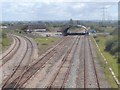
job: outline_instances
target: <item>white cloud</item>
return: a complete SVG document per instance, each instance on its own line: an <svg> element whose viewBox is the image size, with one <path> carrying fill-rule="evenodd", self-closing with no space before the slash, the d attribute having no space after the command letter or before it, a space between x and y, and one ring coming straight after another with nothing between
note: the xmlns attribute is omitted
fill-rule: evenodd
<svg viewBox="0 0 120 90"><path fill-rule="evenodd" d="M13 2L15 3L4 3L5 6L10 5L9 6L9 8L7 7L3 8L5 7L2 8L5 12L18 13L25 13L23 12L27 13L32 12L33 14L33 10L35 6L35 3L27 3L23 2L21 3L17 3ZM39 4L39 7L41 7L41 4ZM37 5L36 9L38 7ZM5 4L6 4L7 5L5 5Z"/></svg>
<svg viewBox="0 0 120 90"><path fill-rule="evenodd" d="M106 5L105 8L110 8L112 6L110 5Z"/></svg>
<svg viewBox="0 0 120 90"><path fill-rule="evenodd" d="M85 7L86 4L84 3L79 3L72 6L74 7L72 8L76 9L80 9L84 7Z"/></svg>
<svg viewBox="0 0 120 90"><path fill-rule="evenodd" d="M119 0L1 0L1 2L42 2L46 3L55 2L119 2Z"/></svg>
<svg viewBox="0 0 120 90"><path fill-rule="evenodd" d="M42 19L42 20L46 19L47 20L54 20L56 19L61 20L73 18L74 19L92 19L96 18L98 19L101 17L97 14L99 14L99 12L101 12L100 8L103 7L103 6L108 8L111 9L109 13L113 13L111 12L115 11L113 14L117 12L113 9L112 10L113 6L112 3L85 3L81 2L77 3L78 2L74 2L70 3L72 2L67 3L69 2L65 2L62 0L63 1L59 0L57 0L61 3L51 3L55 0L44 0L40 2L18 2L20 3L12 2L4 2L3 5L3 15L5 19L12 19L14 20L16 16L16 20L18 19L22 20L24 19L29 20L33 19L38 20ZM38 1L36 0L34 0L34 1ZM117 4L116 2L115 6ZM89 1L91 0L86 0ZM27 0L23 0L25 1ZM31 1L33 1L31 0L29 0ZM73 0L69 0L71 1ZM89 13L89 17L88 15ZM9 18L10 17L12 18ZM20 18L17 18L18 17Z"/></svg>

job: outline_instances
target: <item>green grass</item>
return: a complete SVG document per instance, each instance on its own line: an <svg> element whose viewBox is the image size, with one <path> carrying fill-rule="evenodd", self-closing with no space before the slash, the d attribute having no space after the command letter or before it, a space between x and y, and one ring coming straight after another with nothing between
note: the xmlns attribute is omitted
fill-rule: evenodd
<svg viewBox="0 0 120 90"><path fill-rule="evenodd" d="M22 30L0 30L0 40L1 38L0 45L0 50L4 52L7 48L8 50L8 48L11 44L12 43L12 39L7 36L8 32L9 34L13 34L20 35L17 33L21 31ZM22 33L23 33L24 32L22 32Z"/></svg>
<svg viewBox="0 0 120 90"><path fill-rule="evenodd" d="M117 88L116 82L114 80L111 73L110 72L108 68L109 67L111 67L118 79L118 66L117 59L113 57L115 56L112 55L108 52L104 51L105 47L105 44L109 37L110 38L112 37L110 36L105 36L107 37L103 36L96 36L98 37L94 39L96 40L99 47L101 51L107 60L109 66L106 66L106 65L101 55L100 54L100 53L97 49L98 56L100 60L100 63L103 68L105 74L112 88Z"/></svg>
<svg viewBox="0 0 120 90"><path fill-rule="evenodd" d="M11 44L12 41L11 38L10 38L5 34L8 33L1 30L0 31L0 50L4 52ZM3 36L3 34L4 34L4 35Z"/></svg>
<svg viewBox="0 0 120 90"><path fill-rule="evenodd" d="M34 39L37 43L39 51L39 55L40 55L53 45L60 39L56 37L39 37Z"/></svg>
<svg viewBox="0 0 120 90"><path fill-rule="evenodd" d="M2 38L2 44L1 42L2 46L2 51L4 52L11 44L12 40L10 38L6 37L7 38Z"/></svg>

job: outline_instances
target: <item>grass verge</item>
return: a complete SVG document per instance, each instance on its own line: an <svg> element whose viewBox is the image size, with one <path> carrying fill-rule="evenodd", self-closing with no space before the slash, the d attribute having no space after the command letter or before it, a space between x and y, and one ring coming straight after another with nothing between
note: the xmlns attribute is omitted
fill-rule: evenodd
<svg viewBox="0 0 120 90"><path fill-rule="evenodd" d="M99 47L101 51L106 59L108 63L108 65L106 65L104 60L103 59L103 58L100 53L97 47L96 46L95 42L94 41L92 37L92 42L94 43L94 47L96 48L97 55L100 61L100 63L104 71L106 77L108 81L111 86L111 88L118 88L118 87L114 79L113 78L113 77L110 71L109 72L109 68L110 66L113 70L117 78L118 76L118 67L117 60L118 59L114 58L115 57L110 54L109 53L109 52L104 51L105 45L105 43L108 37L109 38L111 37L97 36L98 37L94 39L96 40Z"/></svg>
<svg viewBox="0 0 120 90"><path fill-rule="evenodd" d="M4 52L7 48L8 50L8 48L11 44L12 40L10 38L6 37L7 38L2 38L2 43L1 41L2 48L2 52Z"/></svg>
<svg viewBox="0 0 120 90"><path fill-rule="evenodd" d="M7 49L8 49L8 48L11 44L12 43L12 39L8 37L10 36L7 36L7 33L1 30L0 31L0 51L3 52Z"/></svg>
<svg viewBox="0 0 120 90"><path fill-rule="evenodd" d="M41 55L43 53L53 45L59 41L61 39L57 37L39 37L34 39L36 42L38 46L39 51L38 54Z"/></svg>

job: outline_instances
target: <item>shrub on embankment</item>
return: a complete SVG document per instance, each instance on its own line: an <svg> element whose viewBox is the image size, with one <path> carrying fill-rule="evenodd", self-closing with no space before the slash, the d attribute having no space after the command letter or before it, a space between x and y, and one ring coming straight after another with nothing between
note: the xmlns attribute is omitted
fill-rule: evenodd
<svg viewBox="0 0 120 90"><path fill-rule="evenodd" d="M117 36L113 36L113 37L106 41L105 47L105 51L107 51L111 54L115 56L115 58L117 58L119 60L118 58L119 58L118 54L120 46L119 47L118 37ZM120 64L120 61L117 62L119 62Z"/></svg>

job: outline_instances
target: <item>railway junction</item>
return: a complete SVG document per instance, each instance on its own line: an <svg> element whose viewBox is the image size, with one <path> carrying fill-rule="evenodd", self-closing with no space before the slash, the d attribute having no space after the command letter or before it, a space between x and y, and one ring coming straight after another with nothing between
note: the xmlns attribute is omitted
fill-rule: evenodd
<svg viewBox="0 0 120 90"><path fill-rule="evenodd" d="M11 35L12 40L13 38L13 43L7 51L2 54L2 63L0 66L0 70L4 72L2 73L3 81L0 86L4 89L5 88L50 88L48 89L57 88L99 88L97 89L106 88L110 88L110 86L108 82L107 81L102 68L99 63L99 59L96 54L96 52L88 32L85 30L88 30L84 28L85 32L82 31L82 32L78 34L74 33L72 34L68 34L67 31L70 27L69 25L68 27L64 28L63 32L62 32L65 37L64 37L55 45L49 49L44 53L40 56L38 54L37 44L30 38L23 36Z"/></svg>

